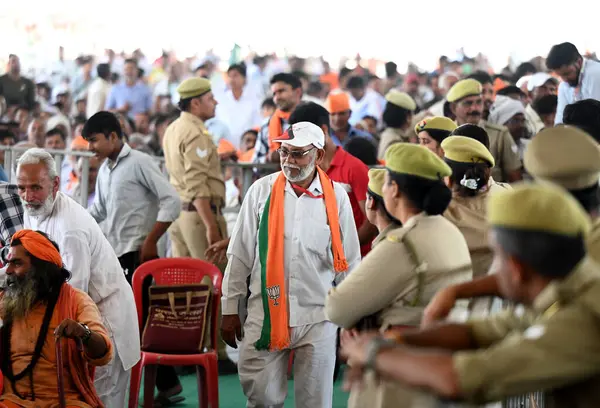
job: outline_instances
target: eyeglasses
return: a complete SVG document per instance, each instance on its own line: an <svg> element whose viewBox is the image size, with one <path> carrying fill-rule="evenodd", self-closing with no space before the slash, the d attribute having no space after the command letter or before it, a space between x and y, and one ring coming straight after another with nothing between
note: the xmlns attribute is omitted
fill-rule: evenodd
<svg viewBox="0 0 600 408"><path fill-rule="evenodd" d="M314 149L314 147L304 151L290 151L286 149L282 148L280 148L277 150L281 158L285 159L289 156L291 158L295 160L297 160L301 159Z"/></svg>

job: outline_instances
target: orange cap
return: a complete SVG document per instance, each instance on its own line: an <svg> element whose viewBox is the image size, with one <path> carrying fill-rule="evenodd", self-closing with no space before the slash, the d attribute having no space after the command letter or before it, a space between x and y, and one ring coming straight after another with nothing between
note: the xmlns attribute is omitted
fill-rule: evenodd
<svg viewBox="0 0 600 408"><path fill-rule="evenodd" d="M88 150L88 146L89 146L88 142L81 136L78 136L72 141L71 146L71 150Z"/></svg>
<svg viewBox="0 0 600 408"><path fill-rule="evenodd" d="M227 140L225 139L220 139L218 145L218 150L217 148L218 154L236 153L237 156L237 150L233 144Z"/></svg>
<svg viewBox="0 0 600 408"><path fill-rule="evenodd" d="M350 110L350 102L349 98L347 94L343 92L336 92L334 93L330 93L327 98L325 102L325 107L329 112L330 114L344 112Z"/></svg>
<svg viewBox="0 0 600 408"><path fill-rule="evenodd" d="M494 90L494 94L495 93L502 89L506 88L509 84L499 78L496 78L493 85Z"/></svg>

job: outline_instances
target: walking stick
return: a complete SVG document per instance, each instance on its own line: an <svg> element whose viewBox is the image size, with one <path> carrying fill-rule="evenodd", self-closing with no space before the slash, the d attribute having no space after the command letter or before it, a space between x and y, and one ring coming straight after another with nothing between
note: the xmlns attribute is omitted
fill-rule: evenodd
<svg viewBox="0 0 600 408"><path fill-rule="evenodd" d="M57 370L59 405L60 408L66 408L66 403L64 389L64 380L63 365L62 342L62 337L57 337L55 340L55 345L56 345L55 349L57 366Z"/></svg>

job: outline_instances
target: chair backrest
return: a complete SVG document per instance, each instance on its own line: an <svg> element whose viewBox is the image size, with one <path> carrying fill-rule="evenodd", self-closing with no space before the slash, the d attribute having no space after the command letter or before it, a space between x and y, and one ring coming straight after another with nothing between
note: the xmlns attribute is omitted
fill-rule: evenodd
<svg viewBox="0 0 600 408"><path fill-rule="evenodd" d="M222 275L220 270L214 265L205 261L193 258L162 258L146 262L137 268L133 275L132 286L137 310L140 334L144 327L143 314L143 282L148 276L152 277L157 285L171 285L194 284L200 283L205 276L210 276L213 285L210 321L211 341L213 347L217 348L217 336L219 324L219 311L221 298Z"/></svg>

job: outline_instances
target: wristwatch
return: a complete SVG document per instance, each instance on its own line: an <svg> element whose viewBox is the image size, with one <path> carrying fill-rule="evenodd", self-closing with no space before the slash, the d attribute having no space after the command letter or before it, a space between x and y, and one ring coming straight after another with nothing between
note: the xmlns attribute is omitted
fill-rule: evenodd
<svg viewBox="0 0 600 408"><path fill-rule="evenodd" d="M85 331L85 334L79 338L83 341L82 342L84 345L88 343L89 339L91 338L92 332L86 324L81 324Z"/></svg>
<svg viewBox="0 0 600 408"><path fill-rule="evenodd" d="M367 346L367 354L365 366L365 370L370 370L374 371L376 367L376 359L379 352L383 349L392 348L398 345L394 340L388 339L381 337L376 337L370 341Z"/></svg>

